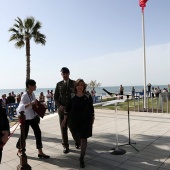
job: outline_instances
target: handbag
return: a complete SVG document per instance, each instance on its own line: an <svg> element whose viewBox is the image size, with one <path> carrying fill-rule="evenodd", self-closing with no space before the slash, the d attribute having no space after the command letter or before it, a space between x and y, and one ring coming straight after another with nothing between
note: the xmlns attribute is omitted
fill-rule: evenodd
<svg viewBox="0 0 170 170"><path fill-rule="evenodd" d="M37 100L37 105L33 105L32 108L34 111L34 112L38 114L38 117L39 115L42 119L44 117L46 110L45 106L38 101Z"/></svg>
<svg viewBox="0 0 170 170"><path fill-rule="evenodd" d="M40 124L40 116L38 115L36 115L33 120L34 120L35 123Z"/></svg>

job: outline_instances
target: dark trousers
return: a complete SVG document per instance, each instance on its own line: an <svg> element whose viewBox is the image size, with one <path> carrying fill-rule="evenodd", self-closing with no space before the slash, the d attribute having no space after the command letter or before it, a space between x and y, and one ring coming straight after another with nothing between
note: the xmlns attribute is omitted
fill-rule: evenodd
<svg viewBox="0 0 170 170"><path fill-rule="evenodd" d="M75 144L80 144L80 140L78 136L74 134L76 133L73 132L73 129L69 123L67 122L64 128L63 126L62 128L61 124L64 118L64 113L62 111L58 110L60 124L62 139L62 144L64 148L69 148L68 137L68 126L70 130L70 131L75 142Z"/></svg>
<svg viewBox="0 0 170 170"><path fill-rule="evenodd" d="M42 147L42 146L41 131L38 123L36 123L33 119L31 120L26 120L25 123L25 138L26 140L28 135L29 129L29 127L30 125L33 130L35 136L36 142L36 147L37 149L41 149ZM20 137L16 145L17 148L20 149Z"/></svg>
<svg viewBox="0 0 170 170"><path fill-rule="evenodd" d="M2 156L2 150L4 149L0 148L0 162L1 164Z"/></svg>

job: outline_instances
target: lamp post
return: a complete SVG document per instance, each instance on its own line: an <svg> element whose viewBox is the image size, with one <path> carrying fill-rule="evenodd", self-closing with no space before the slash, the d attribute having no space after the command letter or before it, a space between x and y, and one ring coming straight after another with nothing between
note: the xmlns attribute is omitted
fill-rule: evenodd
<svg viewBox="0 0 170 170"><path fill-rule="evenodd" d="M146 109L146 59L145 44L145 34L144 19L144 9L146 6L146 2L149 0L139 0L139 5L142 9L142 29L143 43L143 67L144 71L143 69L144 73L144 103L143 108L144 106L144 112Z"/></svg>
<svg viewBox="0 0 170 170"><path fill-rule="evenodd" d="M17 170L29 170L33 169L31 167L27 162L27 156L25 152L26 151L25 146L26 145L25 140L25 118L24 111L21 111L20 113L21 117L20 121L21 123L20 128L21 126L21 133L20 142L21 154L20 159L20 163L17 167Z"/></svg>

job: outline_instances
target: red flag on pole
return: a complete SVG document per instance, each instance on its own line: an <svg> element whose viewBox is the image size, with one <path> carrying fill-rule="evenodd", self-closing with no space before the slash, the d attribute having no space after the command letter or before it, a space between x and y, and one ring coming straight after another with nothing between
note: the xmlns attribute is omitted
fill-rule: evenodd
<svg viewBox="0 0 170 170"><path fill-rule="evenodd" d="M146 2L149 0L139 0L139 6L142 7L142 12L146 6Z"/></svg>

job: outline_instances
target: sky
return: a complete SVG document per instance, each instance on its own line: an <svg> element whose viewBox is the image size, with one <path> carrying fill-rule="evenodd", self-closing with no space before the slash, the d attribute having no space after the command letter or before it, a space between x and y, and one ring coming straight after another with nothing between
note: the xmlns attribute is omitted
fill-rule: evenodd
<svg viewBox="0 0 170 170"><path fill-rule="evenodd" d="M0 18L1 22L0 31L0 58L1 76L0 89L13 89L25 87L26 71L26 57L25 46L21 49L16 49L13 42L8 42L11 34L8 30L14 23L18 16L23 20L31 15L38 21L42 23L41 33L46 34L46 45L35 44L31 39L31 78L37 81L37 88L51 88L55 87L57 82L62 80L60 69L67 66L70 70L70 78L75 80L79 78L83 78L87 84L94 79L103 86L118 86L121 84L125 86L144 85L143 49L142 38L142 14L138 0L35 0L24 1L20 0L15 1L11 0L1 1L0 10ZM146 83L161 85L165 85L170 84L169 76L170 54L170 0L148 0L144 13L145 35L146 61Z"/></svg>

